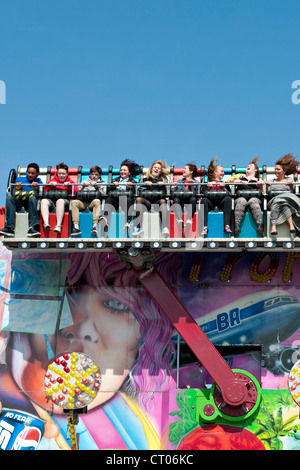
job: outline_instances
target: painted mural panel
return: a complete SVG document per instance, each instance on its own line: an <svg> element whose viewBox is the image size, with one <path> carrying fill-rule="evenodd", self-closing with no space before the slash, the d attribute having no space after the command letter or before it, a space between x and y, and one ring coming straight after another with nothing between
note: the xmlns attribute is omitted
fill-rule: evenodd
<svg viewBox="0 0 300 470"><path fill-rule="evenodd" d="M81 352L93 358L101 370L101 389L85 413L80 414L76 432L80 434L80 449L107 449L132 450L145 449L256 448L298 448L299 408L295 405L288 388L288 375L294 363L298 360L300 315L299 310L300 293L298 285L300 262L297 254L238 253L156 253L155 267L214 344L220 349L232 367L252 373L262 387L262 401L255 415L243 423L223 419L206 423L200 411L203 397L214 381L180 338L160 308L143 287L134 273L113 252L50 254L10 253L2 247L0 262L1 288L0 399L2 406L0 433L0 449L10 448L13 439L16 448L67 449L71 447L67 424L68 415L44 391L44 379L48 364L65 352ZM30 422L30 426L10 439L19 422Z"/></svg>

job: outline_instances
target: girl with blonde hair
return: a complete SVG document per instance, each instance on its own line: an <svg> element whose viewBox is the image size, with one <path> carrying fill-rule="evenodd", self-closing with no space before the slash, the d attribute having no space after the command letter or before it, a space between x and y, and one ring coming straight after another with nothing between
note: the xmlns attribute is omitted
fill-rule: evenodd
<svg viewBox="0 0 300 470"><path fill-rule="evenodd" d="M166 188L165 183L168 183L169 168L166 163L159 159L156 159L151 165L142 181L143 185L139 189L139 194L136 200L136 215L134 221L134 226L133 237L139 237L143 232L142 222L144 213L151 210L152 204L157 205L159 209L160 216L162 224L162 234L165 238L169 236L168 219L168 214L166 198Z"/></svg>

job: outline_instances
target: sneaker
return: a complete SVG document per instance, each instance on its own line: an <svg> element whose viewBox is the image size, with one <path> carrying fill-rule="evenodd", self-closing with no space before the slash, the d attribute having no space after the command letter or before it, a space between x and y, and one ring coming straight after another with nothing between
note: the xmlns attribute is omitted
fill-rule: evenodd
<svg viewBox="0 0 300 470"><path fill-rule="evenodd" d="M104 230L105 231L109 230L108 229L108 225L107 220L104 216L101 216L99 220L100 223Z"/></svg>
<svg viewBox="0 0 300 470"><path fill-rule="evenodd" d="M176 220L177 222L178 227L179 226L183 226L184 225L184 221L182 219L178 219Z"/></svg>
<svg viewBox="0 0 300 470"><path fill-rule="evenodd" d="M128 222L127 221L124 227L124 231L128 232L130 229L130 223Z"/></svg>
<svg viewBox="0 0 300 470"><path fill-rule="evenodd" d="M98 235L98 231L97 227L93 227L92 231L91 229L91 234L94 235Z"/></svg>
<svg viewBox="0 0 300 470"><path fill-rule="evenodd" d="M27 234L28 237L40 237L41 235L40 231L34 228L35 227L30 227Z"/></svg>
<svg viewBox="0 0 300 470"><path fill-rule="evenodd" d="M169 238L170 233L168 228L166 227L164 228L163 228L162 232L162 236L167 238L168 236Z"/></svg>
<svg viewBox="0 0 300 470"><path fill-rule="evenodd" d="M81 235L81 233L80 229L74 228L71 234L71 237L73 237ZM56 231L55 228L54 231Z"/></svg>
<svg viewBox="0 0 300 470"><path fill-rule="evenodd" d="M50 224L44 224L44 230L48 232L51 231L51 227Z"/></svg>
<svg viewBox="0 0 300 470"><path fill-rule="evenodd" d="M191 219L187 219L185 226L187 228L191 228L192 224L192 220Z"/></svg>
<svg viewBox="0 0 300 470"><path fill-rule="evenodd" d="M241 233L241 229L239 225L235 225L235 228L234 233L237 234Z"/></svg>
<svg viewBox="0 0 300 470"><path fill-rule="evenodd" d="M133 232L132 235L134 237L139 237L143 232L144 231L143 228L141 228L135 227Z"/></svg>
<svg viewBox="0 0 300 470"><path fill-rule="evenodd" d="M8 237L14 237L14 230L12 228L8 227L4 227L3 229L0 229L0 234L5 236Z"/></svg>

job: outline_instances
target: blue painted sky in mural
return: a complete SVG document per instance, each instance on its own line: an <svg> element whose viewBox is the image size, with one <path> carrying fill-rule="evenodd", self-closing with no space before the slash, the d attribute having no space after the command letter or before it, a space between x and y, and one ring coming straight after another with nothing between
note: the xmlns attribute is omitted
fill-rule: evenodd
<svg viewBox="0 0 300 470"><path fill-rule="evenodd" d="M262 163L273 165L275 159L287 152L299 153L300 104L292 103L293 83L300 78L298 55L300 3L295 0L284 2L277 0L151 0L70 0L43 2L36 0L1 1L1 24L0 33L1 55L0 80L5 83L6 104L0 104L0 155L2 167L0 181L0 205L4 205L7 177L10 168L36 161L42 166L54 165L62 160L71 166L98 164L104 167L109 163L118 166L123 157L129 157L148 167L157 156L180 167L190 161L207 165L211 157L218 155L225 167L233 164L244 166L255 156L260 155Z"/></svg>

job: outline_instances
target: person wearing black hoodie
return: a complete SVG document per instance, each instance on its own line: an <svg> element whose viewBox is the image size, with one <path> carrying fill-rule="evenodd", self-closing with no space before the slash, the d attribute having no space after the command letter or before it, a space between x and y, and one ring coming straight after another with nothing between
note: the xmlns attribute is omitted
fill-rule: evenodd
<svg viewBox="0 0 300 470"><path fill-rule="evenodd" d="M27 235L29 237L41 237L40 228L40 219L37 207L38 185L43 183L39 176L39 166L35 163L30 163L27 167L26 176L17 177L14 188L12 188L12 193L8 195L7 194L5 212L5 227L0 230L0 234L6 237L14 237L15 219L16 212L20 212L23 207L28 213L28 223L29 229Z"/></svg>

